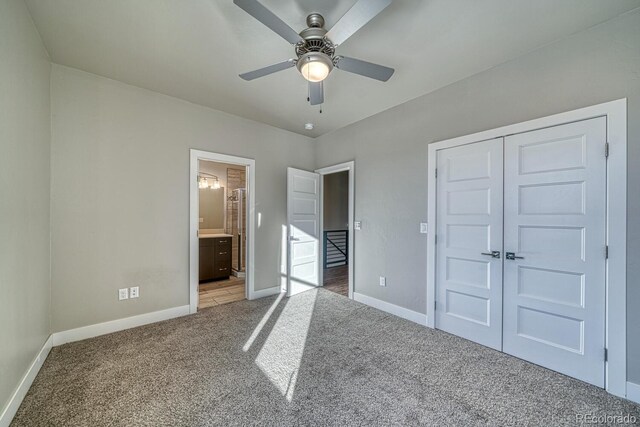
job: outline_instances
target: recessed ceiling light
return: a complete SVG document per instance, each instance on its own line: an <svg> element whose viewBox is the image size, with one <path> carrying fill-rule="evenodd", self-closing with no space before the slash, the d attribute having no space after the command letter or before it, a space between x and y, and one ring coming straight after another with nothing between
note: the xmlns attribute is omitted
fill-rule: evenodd
<svg viewBox="0 0 640 427"><path fill-rule="evenodd" d="M306 130L313 130L314 128L314 124L312 123L306 123L304 127L305 127Z"/></svg>

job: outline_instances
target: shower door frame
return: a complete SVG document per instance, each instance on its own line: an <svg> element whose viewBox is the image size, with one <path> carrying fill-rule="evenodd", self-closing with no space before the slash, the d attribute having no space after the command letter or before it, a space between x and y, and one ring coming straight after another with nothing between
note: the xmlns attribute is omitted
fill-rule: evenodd
<svg viewBox="0 0 640 427"><path fill-rule="evenodd" d="M242 258L242 252L246 250L246 242L243 242L244 238L248 233L245 225L244 232L240 226L239 227L241 218L242 218L244 214L246 219L246 209L247 195L246 182L244 188L238 188L231 190L232 194L237 191L239 193L243 193L245 207L243 206L242 199L236 200L231 200L231 204L238 202L238 211L237 215L238 219L238 236L233 236L238 238L238 254L237 252L239 266L246 268L246 253L245 255L244 264ZM232 212L230 222L231 220L230 234L233 234L233 214ZM235 269L239 273L244 273L244 278L246 275L246 271L242 269ZM233 255L232 258L232 270L234 269L233 260ZM227 197L227 203L229 203L229 197ZM228 212L228 205L227 210Z"/></svg>

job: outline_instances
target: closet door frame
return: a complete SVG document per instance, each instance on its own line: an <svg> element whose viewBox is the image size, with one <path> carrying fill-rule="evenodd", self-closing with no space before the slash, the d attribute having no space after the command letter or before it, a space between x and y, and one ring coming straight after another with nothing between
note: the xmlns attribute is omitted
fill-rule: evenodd
<svg viewBox="0 0 640 427"><path fill-rule="evenodd" d="M477 133L428 144L428 206L427 263L426 267L427 281L426 310L428 327L435 328L436 274L436 169L437 151L444 149L514 134L536 130L599 117L607 117L607 141L608 159L606 181L607 196L606 217L606 236L609 255L606 270L606 308L605 331L608 356L605 365L605 388L609 393L622 397L627 396L626 347L626 299L627 181L627 100L626 98ZM605 148L603 143L603 157Z"/></svg>

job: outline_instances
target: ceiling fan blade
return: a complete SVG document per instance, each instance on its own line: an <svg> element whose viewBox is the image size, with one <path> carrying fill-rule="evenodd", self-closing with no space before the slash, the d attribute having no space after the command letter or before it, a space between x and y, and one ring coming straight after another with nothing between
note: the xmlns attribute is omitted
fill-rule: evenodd
<svg viewBox="0 0 640 427"><path fill-rule="evenodd" d="M259 69L238 75L243 79L247 81L253 80L257 78L265 76L273 73L287 69L295 66L295 59L290 59L280 63L275 64Z"/></svg>
<svg viewBox="0 0 640 427"><path fill-rule="evenodd" d="M324 103L323 82L321 81L319 82L309 82L309 93L310 105L318 105Z"/></svg>
<svg viewBox="0 0 640 427"><path fill-rule="evenodd" d="M340 45L389 5L394 0L359 0L333 27L325 36L336 45Z"/></svg>
<svg viewBox="0 0 640 427"><path fill-rule="evenodd" d="M341 70L364 76L385 82L394 74L395 69L365 61L347 57L338 57L335 67Z"/></svg>
<svg viewBox="0 0 640 427"><path fill-rule="evenodd" d="M299 34L272 12L256 0L234 0L235 4L244 10L293 45L302 40Z"/></svg>

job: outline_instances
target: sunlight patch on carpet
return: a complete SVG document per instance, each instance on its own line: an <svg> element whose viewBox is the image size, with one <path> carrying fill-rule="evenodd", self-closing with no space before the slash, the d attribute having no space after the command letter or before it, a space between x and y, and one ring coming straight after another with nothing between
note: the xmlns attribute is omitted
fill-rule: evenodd
<svg viewBox="0 0 640 427"><path fill-rule="evenodd" d="M307 336L314 310L317 291L310 291L288 299L285 306L258 355L255 362L268 379L273 383L288 402L292 401L298 374L304 352Z"/></svg>

